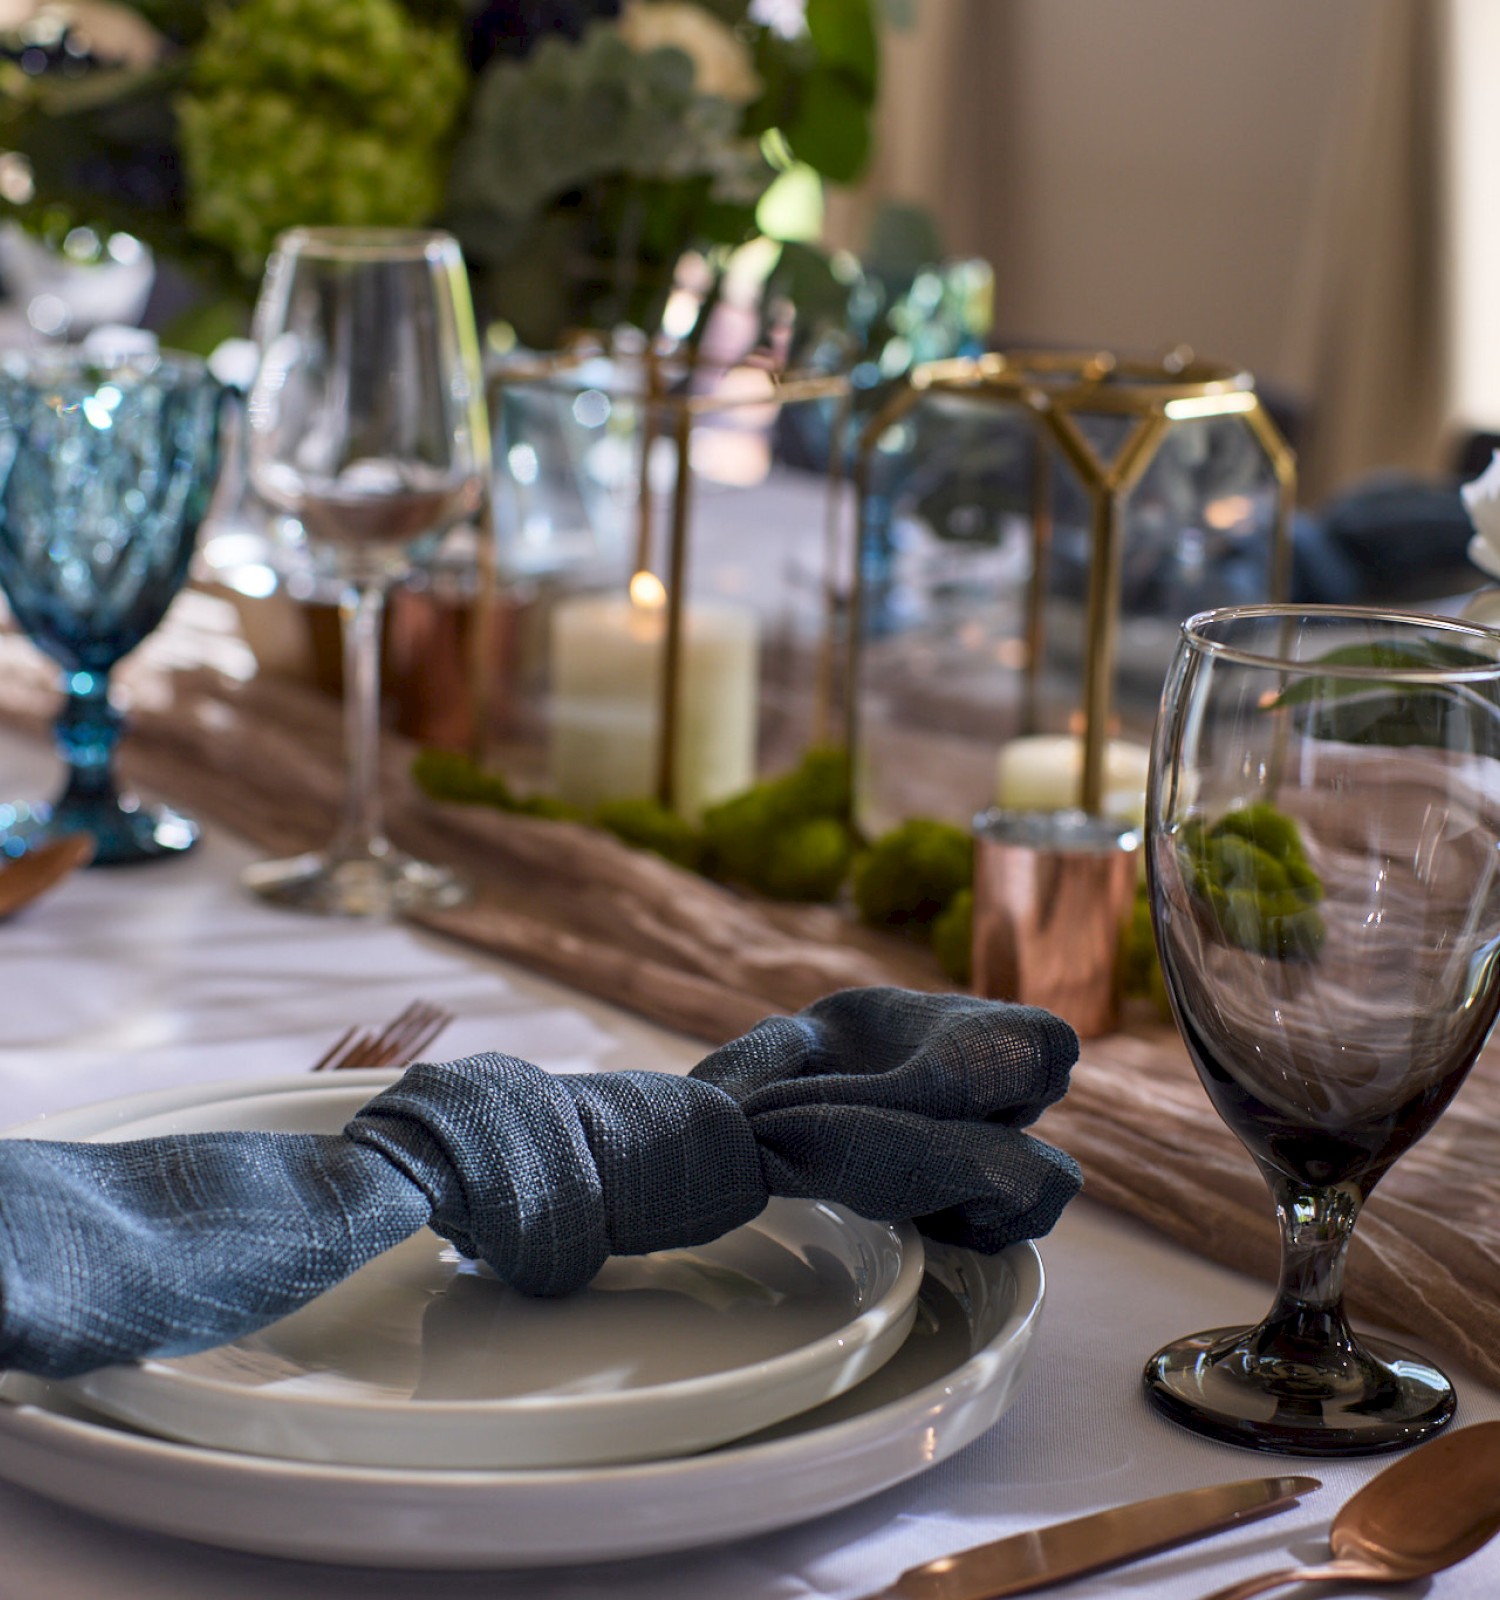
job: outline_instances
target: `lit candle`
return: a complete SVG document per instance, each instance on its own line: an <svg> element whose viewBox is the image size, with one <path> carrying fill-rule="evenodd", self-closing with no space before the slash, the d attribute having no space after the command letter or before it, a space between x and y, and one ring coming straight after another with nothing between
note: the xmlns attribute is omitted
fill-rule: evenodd
<svg viewBox="0 0 1500 1600"><path fill-rule="evenodd" d="M1083 760L1083 739L1072 735L1040 735L1014 739L1001 747L997 758L996 803L1001 809L1045 811L1068 809L1079 805ZM1149 749L1131 741L1110 739L1105 748L1102 814L1140 824L1144 822Z"/></svg>
<svg viewBox="0 0 1500 1600"><path fill-rule="evenodd" d="M655 575L639 571L631 581L630 595L584 595L559 602L552 615L549 648L551 687L550 764L554 789L559 798L588 809L607 799L642 797L655 794L666 627L665 590ZM674 776L676 808L689 817L754 783L758 711L758 626L752 611L723 603L695 601L683 607L681 666Z"/></svg>

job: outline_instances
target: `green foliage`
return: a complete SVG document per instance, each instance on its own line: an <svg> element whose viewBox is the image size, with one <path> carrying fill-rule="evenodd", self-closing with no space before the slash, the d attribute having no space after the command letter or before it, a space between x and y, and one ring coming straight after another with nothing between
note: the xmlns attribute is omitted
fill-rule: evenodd
<svg viewBox="0 0 1500 1600"><path fill-rule="evenodd" d="M620 319L653 328L667 297L675 264L686 249L728 250L755 236L754 206L776 174L762 150L762 137L776 131L782 147L832 181L852 182L867 163L879 63L872 0L810 0L807 31L791 39L749 20L747 0L697 0L701 8L730 30L721 44L732 53L747 50L760 91L747 106L705 89L686 47L631 48L611 23L595 23L577 43L545 39L523 60L496 59L480 77L451 172L446 219L481 270L482 298L531 344L553 343L567 326L605 326Z"/></svg>
<svg viewBox="0 0 1500 1600"><path fill-rule="evenodd" d="M200 0L132 0L133 8L164 36L179 44L192 44L202 36L208 25L211 9Z"/></svg>
<svg viewBox="0 0 1500 1600"><path fill-rule="evenodd" d="M544 39L524 62L498 57L483 74L474 93L469 124L455 157L448 204L475 250L502 255L513 249L533 217L552 200L614 172L641 179L734 178L743 173L743 152L726 148L737 124L737 109L724 100L696 92L692 60L678 48L636 53L609 27L594 26L575 45L555 36Z"/></svg>
<svg viewBox="0 0 1500 1600"><path fill-rule="evenodd" d="M474 91L466 128L454 154L445 214L470 259L485 270L486 298L532 344L554 343L568 323L599 325L627 319L650 327L660 317L678 256L693 242L739 244L753 232L753 205L773 175L754 142L740 135L741 107L697 89L693 62L681 48L633 51L610 25L594 25L577 44L555 37L543 40L524 61L498 58L484 71Z"/></svg>
<svg viewBox="0 0 1500 1600"><path fill-rule="evenodd" d="M1292 708L1302 734L1310 738L1364 745L1450 749L1475 747L1490 755L1500 754L1500 709L1492 683L1442 677L1470 669L1491 670L1495 657L1438 639L1372 642L1341 647L1320 656L1315 663L1333 670L1297 678L1269 702L1272 709Z"/></svg>
<svg viewBox="0 0 1500 1600"><path fill-rule="evenodd" d="M1209 829L1194 820L1178 829L1177 845L1186 881L1207 923L1225 943L1281 961L1314 960L1322 946L1326 929L1316 907L1323 897L1323 884L1308 862L1295 823L1269 805L1261 803L1229 813Z"/></svg>
<svg viewBox="0 0 1500 1600"><path fill-rule="evenodd" d="M585 823L590 819L583 809L552 795L536 794L516 801L512 808L516 814L552 821Z"/></svg>
<svg viewBox="0 0 1500 1600"><path fill-rule="evenodd" d="M789 39L765 29L756 40L755 66L763 85L762 96L747 112L746 128L757 135L776 129L794 157L834 183L851 183L861 176L870 155L873 111L879 76L879 45L872 0L808 0L806 33Z"/></svg>
<svg viewBox="0 0 1500 1600"><path fill-rule="evenodd" d="M850 813L852 801L847 751L838 747L816 747L807 752L797 768L770 782L767 786L776 803L787 815L805 818L823 818L846 819Z"/></svg>
<svg viewBox="0 0 1500 1600"><path fill-rule="evenodd" d="M866 100L873 100L878 88L879 72L879 49L875 18L867 0L808 0L806 15L809 36L825 68L843 74L851 87L861 91Z"/></svg>
<svg viewBox="0 0 1500 1600"><path fill-rule="evenodd" d="M932 920L931 934L934 953L944 971L955 984L966 987L972 978L972 938L974 895L972 888L962 888L954 895L946 908Z"/></svg>
<svg viewBox="0 0 1500 1600"><path fill-rule="evenodd" d="M178 100L181 146L190 188L187 223L194 234L228 252L246 277L257 278L276 233L292 225L411 226L430 220L441 205L450 134L462 105L466 79L455 32L434 32L414 24L396 0L248 0L241 6L214 12L193 60L187 92Z"/></svg>
<svg viewBox="0 0 1500 1600"><path fill-rule="evenodd" d="M526 343L549 347L571 326L658 325L679 258L695 247L717 264L756 234L755 204L776 173L761 144L837 183L853 180L867 162L879 68L876 0L809 0L805 29L790 39L752 17L749 0L694 0L693 6L637 6L617 23L600 19L576 42L548 35L522 60L499 56L475 79L460 56L459 35L477 0L135 0L134 8L157 32L161 53L155 63L32 77L0 60L0 150L22 153L32 165L36 199L6 211L54 242L78 225L132 232L216 292L248 296L277 232L292 225L412 226L440 218L457 232L473 267L482 310L508 318Z"/></svg>
<svg viewBox="0 0 1500 1600"><path fill-rule="evenodd" d="M848 873L854 850L852 835L844 822L833 818L811 818L789 825L775 836L768 855L751 885L770 898L803 902L827 902L836 897Z"/></svg>
<svg viewBox="0 0 1500 1600"><path fill-rule="evenodd" d="M876 840L865 855L855 865L853 883L855 902L862 920L873 926L927 928L961 890L973 884L972 840L968 831L955 825L932 819L915 817Z"/></svg>
<svg viewBox="0 0 1500 1600"><path fill-rule="evenodd" d="M701 861L703 847L701 837L689 822L654 799L644 797L605 802L595 810L593 822L630 846L655 852L676 865L696 871Z"/></svg>
<svg viewBox="0 0 1500 1600"><path fill-rule="evenodd" d="M411 774L418 787L431 798L441 801L486 804L505 811L517 809L518 800L501 774L482 771L467 755L445 750L429 749L418 753L412 763Z"/></svg>
<svg viewBox="0 0 1500 1600"><path fill-rule="evenodd" d="M708 809L702 818L705 868L713 876L744 885L777 899L823 901L834 899L843 883L853 857L854 841L848 824L849 796L846 754L834 748L809 751L798 768Z"/></svg>
<svg viewBox="0 0 1500 1600"><path fill-rule="evenodd" d="M194 240L179 212L142 205L119 175L158 158L169 159L177 136L172 102L187 73L184 61L170 60L148 68L100 68L81 78L29 77L12 63L0 61L0 149L23 153L30 167L35 197L28 203L0 209L0 215L15 219L56 248L73 227L89 226L102 236L118 231L130 232L161 255L193 260L200 276L235 281L228 259ZM107 173L110 181L84 183L82 174Z"/></svg>

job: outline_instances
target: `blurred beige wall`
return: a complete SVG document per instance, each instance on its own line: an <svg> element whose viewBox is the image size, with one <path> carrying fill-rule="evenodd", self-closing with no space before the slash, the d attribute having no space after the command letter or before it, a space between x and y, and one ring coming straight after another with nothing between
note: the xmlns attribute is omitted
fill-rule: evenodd
<svg viewBox="0 0 1500 1600"><path fill-rule="evenodd" d="M1308 400L1321 423L1323 460L1309 460L1309 482L1325 489L1380 464L1437 465L1444 440L1434 419L1450 397L1451 340L1443 322L1448 229L1441 222L1441 17L1466 3L1500 18L1500 0L916 0L916 28L889 37L877 162L863 191L830 214L843 242L856 243L877 198L915 200L936 212L951 250L987 257L996 269L996 334L999 341L1095 344L1146 355L1185 342L1203 356L1247 366L1264 382Z"/></svg>
<svg viewBox="0 0 1500 1600"><path fill-rule="evenodd" d="M997 331L1002 339L1096 343L1147 352L1186 341L1206 355L1247 365L1265 377L1297 385L1308 377L1288 344L1288 315L1343 81L1372 10L1369 0L916 0L917 27L888 39L880 146L870 191L928 205L938 216L951 249L985 256L995 267ZM858 211L838 217L840 227L858 229Z"/></svg>

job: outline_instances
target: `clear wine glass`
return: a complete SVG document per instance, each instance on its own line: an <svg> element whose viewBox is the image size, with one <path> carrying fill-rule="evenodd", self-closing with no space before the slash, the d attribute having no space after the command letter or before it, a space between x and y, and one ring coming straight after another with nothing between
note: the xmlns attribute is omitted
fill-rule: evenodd
<svg viewBox="0 0 1500 1600"><path fill-rule="evenodd" d="M262 361L248 404L247 460L251 484L272 507L300 521L309 557L338 585L344 640L346 795L341 823L327 850L250 868L244 881L259 894L281 903L332 914L380 917L394 911L452 905L465 897L464 885L446 868L417 861L394 848L383 832L378 785L380 633L386 592L414 563L418 542L477 511L488 469L488 442L478 344L464 263L456 241L442 232L305 228L283 234L268 265L255 320Z"/></svg>
<svg viewBox="0 0 1500 1600"><path fill-rule="evenodd" d="M157 627L184 582L217 474L223 392L200 360L153 349L116 354L71 347L0 355L0 581L16 619L33 643L59 665L64 696L55 738L68 770L62 794L48 806L3 808L8 823L0 832L0 854L16 855L60 833L92 833L97 864L115 865L173 856L191 847L199 835L196 822L166 805L148 805L117 788L113 755L125 722L109 698L112 666Z"/></svg>
<svg viewBox="0 0 1500 1600"><path fill-rule="evenodd" d="M1352 608L1246 607L1202 614L1186 622L1165 688L1153 752L1148 804L1148 868L1158 948L1178 1024L1214 1108L1253 1156L1270 1187L1281 1232L1281 1279L1271 1311L1258 1326L1200 1332L1159 1350L1144 1370L1147 1395L1167 1416L1200 1432L1255 1448L1308 1455L1364 1454L1401 1448L1445 1425L1455 1407L1451 1384L1432 1363L1392 1343L1354 1335L1343 1312L1344 1259L1361 1205L1379 1180L1448 1106L1489 1035L1500 1003L1500 633L1443 619Z"/></svg>

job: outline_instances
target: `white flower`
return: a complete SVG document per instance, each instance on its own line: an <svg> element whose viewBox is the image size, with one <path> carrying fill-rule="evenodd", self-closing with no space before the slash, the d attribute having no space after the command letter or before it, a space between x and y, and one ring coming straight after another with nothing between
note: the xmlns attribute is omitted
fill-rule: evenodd
<svg viewBox="0 0 1500 1600"><path fill-rule="evenodd" d="M1500 577L1500 449L1493 454L1490 464L1479 478L1461 487L1460 493L1476 533L1468 548L1469 559L1492 576Z"/></svg>
<svg viewBox="0 0 1500 1600"><path fill-rule="evenodd" d="M617 25L622 38L631 49L641 54L664 48L676 48L693 61L696 89L703 94L717 96L735 105L749 104L763 89L746 46L723 22L690 0L628 0Z"/></svg>

